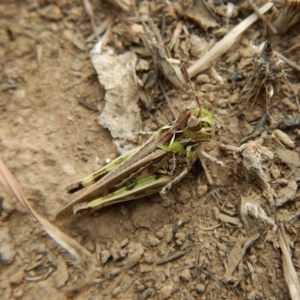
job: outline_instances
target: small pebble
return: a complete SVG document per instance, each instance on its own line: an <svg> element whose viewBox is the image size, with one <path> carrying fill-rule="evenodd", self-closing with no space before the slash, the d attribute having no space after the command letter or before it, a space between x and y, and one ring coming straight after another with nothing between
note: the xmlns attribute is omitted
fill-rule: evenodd
<svg viewBox="0 0 300 300"><path fill-rule="evenodd" d="M274 165L272 165L270 169L270 173L271 175L274 180L278 179L280 176L280 171L278 167Z"/></svg>
<svg viewBox="0 0 300 300"><path fill-rule="evenodd" d="M126 247L128 244L129 243L129 239L127 238L125 238L120 244L121 248Z"/></svg>
<svg viewBox="0 0 300 300"><path fill-rule="evenodd" d="M100 260L102 264L105 264L108 260L110 257L110 252L108 250L104 250L100 252Z"/></svg>
<svg viewBox="0 0 300 300"><path fill-rule="evenodd" d="M182 279L182 280L187 282L190 281L191 278L190 269L187 269L183 270L180 274L180 279Z"/></svg>
<svg viewBox="0 0 300 300"><path fill-rule="evenodd" d="M13 290L13 298L18 299L22 298L24 294L24 290L25 286L26 285L22 284L18 286Z"/></svg>
<svg viewBox="0 0 300 300"><path fill-rule="evenodd" d="M185 189L180 189L179 194L179 198L180 202L184 204L188 202L190 200L191 196L189 191Z"/></svg>
<svg viewBox="0 0 300 300"><path fill-rule="evenodd" d="M173 227L172 225L165 225L164 227L165 231L164 238L167 243L170 243L173 239L174 236Z"/></svg>
<svg viewBox="0 0 300 300"><path fill-rule="evenodd" d="M282 143L291 148L294 148L295 146L295 144L293 140L291 140L291 139L287 134L282 131L278 129L274 130L274 133L277 139L279 139Z"/></svg>
<svg viewBox="0 0 300 300"><path fill-rule="evenodd" d="M2 208L2 215L3 219L10 215L10 214L16 210L16 207L13 202L6 198L0 197L0 201Z"/></svg>
<svg viewBox="0 0 300 300"><path fill-rule="evenodd" d="M8 264L12 263L15 257L16 253L15 247L10 235L9 231L7 227L2 227L4 228L0 228L0 261L6 264Z"/></svg>
<svg viewBox="0 0 300 300"><path fill-rule="evenodd" d="M201 198L202 197L207 193L208 189L207 185L199 185L197 188L197 196L198 196L197 200L200 200Z"/></svg>
<svg viewBox="0 0 300 300"><path fill-rule="evenodd" d="M286 105L289 109L293 111L297 111L298 110L298 106L294 103L289 100L288 98L285 98L281 100L282 103Z"/></svg>
<svg viewBox="0 0 300 300"><path fill-rule="evenodd" d="M165 278L170 278L170 269L168 264L163 270L163 271Z"/></svg>
<svg viewBox="0 0 300 300"><path fill-rule="evenodd" d="M76 174L76 172L74 166L70 164L63 164L62 167L63 172L68 175L71 176Z"/></svg>
<svg viewBox="0 0 300 300"><path fill-rule="evenodd" d="M234 93L234 94L230 96L229 101L230 104L235 104L239 101L240 97L240 94L238 93Z"/></svg>
<svg viewBox="0 0 300 300"><path fill-rule="evenodd" d="M128 250L126 249L122 249L120 252L120 256L121 258L125 258L127 256L128 252Z"/></svg>
<svg viewBox="0 0 300 300"><path fill-rule="evenodd" d="M11 277L10 282L11 284L18 285L22 283L23 282L24 274L25 274L24 270L21 270L19 271Z"/></svg>
<svg viewBox="0 0 300 300"><path fill-rule="evenodd" d="M17 89L14 93L13 95L14 99L18 102L22 100L26 97L26 91L21 89ZM24 103L23 101L22 104Z"/></svg>
<svg viewBox="0 0 300 300"><path fill-rule="evenodd" d="M148 253L144 253L144 261L149 264L152 264L154 261L152 256Z"/></svg>
<svg viewBox="0 0 300 300"><path fill-rule="evenodd" d="M151 288L149 288L143 292L140 298L141 300L145 300L150 298L154 296L155 293L153 289Z"/></svg>
<svg viewBox="0 0 300 300"><path fill-rule="evenodd" d="M45 18L46 20L51 21L58 21L62 19L63 15L59 7L55 5L50 5L43 7L39 12L41 16Z"/></svg>
<svg viewBox="0 0 300 300"><path fill-rule="evenodd" d="M154 286L156 290L160 290L162 288L162 284L160 282L156 282Z"/></svg>
<svg viewBox="0 0 300 300"><path fill-rule="evenodd" d="M92 240L88 240L85 244L85 246L90 252L94 252L95 250L95 245L93 241Z"/></svg>
<svg viewBox="0 0 300 300"><path fill-rule="evenodd" d="M185 233L181 232L176 232L175 237L181 239L185 239Z"/></svg>
<svg viewBox="0 0 300 300"><path fill-rule="evenodd" d="M228 99L219 99L217 103L217 107L224 109L228 107Z"/></svg>
<svg viewBox="0 0 300 300"><path fill-rule="evenodd" d="M118 296L121 292L121 290L122 292L121 287L116 287L112 292L112 296L114 297Z"/></svg>
<svg viewBox="0 0 300 300"><path fill-rule="evenodd" d="M163 287L162 288L160 292L160 299L163 300L167 299L171 296L173 288L173 286L171 285L167 285Z"/></svg>
<svg viewBox="0 0 300 300"><path fill-rule="evenodd" d="M299 155L296 151L293 151L285 149L279 149L279 147L276 151L278 156L280 160L288 165L294 166L298 167L300 162Z"/></svg>
<svg viewBox="0 0 300 300"><path fill-rule="evenodd" d="M165 233L164 229L162 229L156 232L156 237L159 237L157 238L162 239L163 238Z"/></svg>
<svg viewBox="0 0 300 300"><path fill-rule="evenodd" d="M145 286L142 284L138 284L140 285L136 285L136 289L141 292L142 291L146 290L145 289Z"/></svg>
<svg viewBox="0 0 300 300"><path fill-rule="evenodd" d="M148 241L151 246L157 246L160 242L160 240L151 234L150 233L147 237Z"/></svg>
<svg viewBox="0 0 300 300"><path fill-rule="evenodd" d="M114 243L111 249L111 255L114 262L118 260L120 257L119 251L120 251L119 247L115 244Z"/></svg>
<svg viewBox="0 0 300 300"><path fill-rule="evenodd" d="M197 76L196 81L198 83L209 83L210 81L210 80L209 76L205 74L200 74L202 75Z"/></svg>
<svg viewBox="0 0 300 300"><path fill-rule="evenodd" d="M84 66L84 62L82 60L78 59L73 59L75 60L72 60L71 64L71 68L72 70L77 72L81 70L82 70L83 66Z"/></svg>
<svg viewBox="0 0 300 300"><path fill-rule="evenodd" d="M152 270L152 265L145 263L140 263L139 265L140 271L141 273L145 273L153 271Z"/></svg>
<svg viewBox="0 0 300 300"><path fill-rule="evenodd" d="M58 290L62 288L66 283L69 278L69 275L67 266L65 261L62 256L58 256L57 259L56 263L57 267L53 274L53 277L56 287Z"/></svg>
<svg viewBox="0 0 300 300"><path fill-rule="evenodd" d="M120 269L119 268L115 268L111 270L110 274L113 278L114 277L119 274L120 274Z"/></svg>
<svg viewBox="0 0 300 300"><path fill-rule="evenodd" d="M144 251L144 247L141 244L137 243L131 242L128 247L129 253L127 258L125 262L124 263L124 268L129 269L131 268L138 263L142 256Z"/></svg>
<svg viewBox="0 0 300 300"><path fill-rule="evenodd" d="M140 71L149 70L149 62L147 60L141 59L140 59L135 68L137 70L135 71Z"/></svg>
<svg viewBox="0 0 300 300"><path fill-rule="evenodd" d="M204 284L200 284L200 283L196 285L196 291L200 293L203 293L205 290L205 285Z"/></svg>

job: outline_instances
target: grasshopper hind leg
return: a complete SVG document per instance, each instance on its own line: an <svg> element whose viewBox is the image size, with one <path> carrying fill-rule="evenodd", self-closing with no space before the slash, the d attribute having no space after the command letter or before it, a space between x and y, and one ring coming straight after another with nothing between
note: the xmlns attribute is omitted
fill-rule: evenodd
<svg viewBox="0 0 300 300"><path fill-rule="evenodd" d="M197 153L194 153L193 157L187 158L186 157L187 161L186 165L181 172L163 187L160 191L160 195L165 201L170 202L170 200L167 195L167 194L173 186L179 182L187 175L191 168L193 166L197 159L198 158Z"/></svg>
<svg viewBox="0 0 300 300"><path fill-rule="evenodd" d="M165 201L170 202L170 200L167 194L173 186L179 182L180 180L186 176L190 169L190 167L186 167L180 174L173 179L166 185L163 187L159 193L160 193L160 195Z"/></svg>

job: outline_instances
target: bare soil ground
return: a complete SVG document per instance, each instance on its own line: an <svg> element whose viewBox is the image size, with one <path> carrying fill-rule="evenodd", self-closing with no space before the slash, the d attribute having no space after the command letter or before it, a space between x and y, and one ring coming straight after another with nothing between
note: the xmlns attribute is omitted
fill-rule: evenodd
<svg viewBox="0 0 300 300"><path fill-rule="evenodd" d="M207 170L213 180L210 185L200 163L172 190L170 203L163 202L158 194L143 199L121 203L102 210L95 216L83 216L60 224L54 220L56 213L73 198L65 192L66 185L94 171L117 154L109 131L98 124L98 113L80 104L78 100L82 99L96 107L103 109L104 88L100 86L96 73L90 59L89 52L96 39L88 39L94 31L81 1L59 1L5 1L0 4L0 76L1 80L0 97L0 147L1 159L14 174L31 204L43 215L79 242L95 256L98 265L89 285L76 294L77 299L235 299L289 299L288 274L282 254L283 247L279 235L285 236L293 265L299 277L300 258L298 186L300 179L299 161L300 137L299 125L278 130L279 121L299 117L299 112L294 95L283 81L272 98L275 102L267 122L262 125L263 130L242 154L223 149L220 144L242 146L241 140L254 130L255 124L266 111L266 93L262 92L251 110L251 100L240 114L231 117L232 108L243 95L241 91L247 82L258 84L250 78L258 71L252 68L255 59L249 49L251 40L257 46L267 38L263 22L256 22L215 65L192 79L202 104L214 114L216 123L216 135L204 148L206 152L224 163L224 168L205 158ZM0 299L58 299L75 298L64 291L67 286L79 286L85 276L68 253L54 242L21 204L0 185ZM142 1L133 11L124 12L103 2L92 1L96 24L100 24L109 16L115 16L112 38L108 44L121 55L131 48L143 47L138 35L130 36L129 28L148 6L156 26L160 27L163 14L159 3ZM169 42L178 21L182 21L189 32L203 38L207 49L220 39L251 12L250 8L242 8L226 23L226 9L218 5L217 27L204 30L191 20L177 15L177 19L166 9L166 43ZM174 119L160 90L155 90L157 97L149 111L140 103L143 131L155 130ZM299 43L300 21L284 35L268 38L279 54ZM183 33L172 54L189 66L198 59L190 55L187 32ZM193 100L187 90L174 90L169 96L175 108L179 111ZM292 88L299 97L299 73L289 67L285 67ZM137 56L150 64L149 70L140 68L137 75L140 79L150 71L150 77L155 74L151 55ZM285 53L294 64L300 64L299 48ZM162 78L168 92L174 89ZM146 137L141 134L135 143L141 143ZM260 162L255 166L250 161L254 156ZM268 91L268 79L262 89Z"/></svg>

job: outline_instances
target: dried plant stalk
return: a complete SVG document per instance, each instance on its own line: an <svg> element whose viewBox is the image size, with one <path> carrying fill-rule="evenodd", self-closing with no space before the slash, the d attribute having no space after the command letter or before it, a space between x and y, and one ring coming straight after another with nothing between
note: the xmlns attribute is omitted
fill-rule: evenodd
<svg viewBox="0 0 300 300"><path fill-rule="evenodd" d="M143 41L145 46L149 49L152 55L154 62L157 66L161 72L173 85L175 87L179 89L183 89L185 87L186 83L185 79L178 65L179 62L172 59L168 49L164 44L158 30L154 25L152 19L149 19L149 28L145 23L144 26L145 34L141 35Z"/></svg>
<svg viewBox="0 0 300 300"><path fill-rule="evenodd" d="M188 68L188 72L191 78L192 77L198 74L202 71L209 67L214 61L225 53L235 42L239 36L241 34L256 21L258 17L256 13L252 14L233 29L207 53L194 64ZM262 14L266 13L273 5L273 3L267 3L258 10Z"/></svg>
<svg viewBox="0 0 300 300"><path fill-rule="evenodd" d="M83 247L75 240L64 233L45 218L42 216L33 208L25 197L15 178L2 161L0 159L0 180L9 192L15 196L29 211L37 220L43 227L45 231L49 234L52 239L61 246L73 256L78 260L79 264L83 266L87 270L85 274L86 276L85 280L80 285L70 289L69 292L77 291L90 283L91 279L95 269L96 261L89 251Z"/></svg>
<svg viewBox="0 0 300 300"><path fill-rule="evenodd" d="M273 25L276 29L278 34L282 35L286 33L294 24L296 24L300 17L300 1L298 0L275 0L275 4L278 8L282 7L279 11L278 16L274 22L273 21Z"/></svg>
<svg viewBox="0 0 300 300"><path fill-rule="evenodd" d="M247 80L245 85L242 90L240 99L235 107L236 108L242 103L241 107L235 112L230 116L240 114L246 106L249 101L253 102L251 103L252 108L253 108L259 96L264 92L266 99L266 110L267 112L274 102L274 100L272 104L271 100L276 92L279 92L280 88L283 84L287 85L295 97L295 101L299 110L299 103L297 95L291 86L287 79L287 76L285 70L285 64L279 57L269 42L266 42L259 47L252 46L254 51L253 60L253 68L251 77Z"/></svg>
<svg viewBox="0 0 300 300"><path fill-rule="evenodd" d="M278 232L279 240L280 247L282 252L282 259L284 275L287 284L289 289L290 295L292 300L299 300L300 298L300 286L297 274L292 261L291 256L290 250L288 245L287 238L285 232L284 227L281 225Z"/></svg>

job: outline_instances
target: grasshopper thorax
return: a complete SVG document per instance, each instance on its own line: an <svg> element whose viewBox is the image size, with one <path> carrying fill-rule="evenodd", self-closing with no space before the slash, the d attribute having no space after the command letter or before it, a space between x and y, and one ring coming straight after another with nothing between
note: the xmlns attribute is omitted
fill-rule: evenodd
<svg viewBox="0 0 300 300"><path fill-rule="evenodd" d="M186 123L185 129L183 129L183 135L187 138L189 138L193 140L198 141L204 142L205 141L209 141L213 134L214 128L214 121L213 117L209 111L202 107L200 108L189 109L191 110L191 114L187 120Z"/></svg>
<svg viewBox="0 0 300 300"><path fill-rule="evenodd" d="M185 109L178 117L174 122L163 127L157 132L155 141L158 148L160 148L166 151L188 156L189 157L194 154L188 149L191 145L196 146L200 143L209 141L213 137L214 122L213 118L210 112L204 108L200 108L193 108Z"/></svg>

